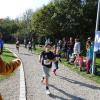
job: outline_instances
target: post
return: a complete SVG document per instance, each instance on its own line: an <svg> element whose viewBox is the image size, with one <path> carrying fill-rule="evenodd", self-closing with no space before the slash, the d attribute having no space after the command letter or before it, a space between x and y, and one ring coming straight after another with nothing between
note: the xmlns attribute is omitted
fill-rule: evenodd
<svg viewBox="0 0 100 100"><path fill-rule="evenodd" d="M98 0L98 5L97 14L96 25L95 34L97 30L98 32L99 26L100 22L99 24L100 16L100 0ZM96 73L94 72L95 64L96 60L95 62L96 58L96 52L93 51L93 56L92 69L92 74Z"/></svg>

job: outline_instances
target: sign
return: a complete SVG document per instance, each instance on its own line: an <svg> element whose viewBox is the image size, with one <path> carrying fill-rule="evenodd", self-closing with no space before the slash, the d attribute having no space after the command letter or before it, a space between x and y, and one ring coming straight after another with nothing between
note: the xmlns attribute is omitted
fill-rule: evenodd
<svg viewBox="0 0 100 100"><path fill-rule="evenodd" d="M100 31L96 31L94 44L94 52L100 52Z"/></svg>

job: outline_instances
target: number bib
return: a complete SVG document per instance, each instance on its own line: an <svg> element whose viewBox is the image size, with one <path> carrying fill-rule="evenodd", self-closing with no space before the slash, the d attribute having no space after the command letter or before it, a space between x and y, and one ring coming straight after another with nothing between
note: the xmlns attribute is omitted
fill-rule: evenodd
<svg viewBox="0 0 100 100"><path fill-rule="evenodd" d="M44 64L46 65L50 65L51 63L51 61L47 59L48 60L44 60Z"/></svg>

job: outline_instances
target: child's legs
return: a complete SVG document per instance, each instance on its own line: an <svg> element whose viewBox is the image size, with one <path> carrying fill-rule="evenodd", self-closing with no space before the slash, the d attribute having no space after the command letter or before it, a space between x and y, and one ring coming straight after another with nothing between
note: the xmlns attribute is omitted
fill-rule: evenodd
<svg viewBox="0 0 100 100"><path fill-rule="evenodd" d="M58 61L56 61L55 64L55 68L58 69Z"/></svg>
<svg viewBox="0 0 100 100"><path fill-rule="evenodd" d="M83 62L84 61L79 61L79 65L81 70L82 70Z"/></svg>
<svg viewBox="0 0 100 100"><path fill-rule="evenodd" d="M64 57L67 58L67 50L65 50L64 53Z"/></svg>
<svg viewBox="0 0 100 100"><path fill-rule="evenodd" d="M16 49L18 50L19 53L19 47L17 45Z"/></svg>
<svg viewBox="0 0 100 100"><path fill-rule="evenodd" d="M87 72L89 72L91 63L91 60L87 60L86 62L86 66Z"/></svg>
<svg viewBox="0 0 100 100"><path fill-rule="evenodd" d="M69 62L69 55L70 53L69 52L71 51L67 50L67 59Z"/></svg>
<svg viewBox="0 0 100 100"><path fill-rule="evenodd" d="M69 57L71 57L73 52L71 49L69 52Z"/></svg>
<svg viewBox="0 0 100 100"><path fill-rule="evenodd" d="M48 80L50 76L49 74L51 69L52 68L49 68L45 66L43 66L43 75L46 87L47 85L48 87Z"/></svg>
<svg viewBox="0 0 100 100"><path fill-rule="evenodd" d="M48 77L45 77L45 84L47 88L48 86Z"/></svg>

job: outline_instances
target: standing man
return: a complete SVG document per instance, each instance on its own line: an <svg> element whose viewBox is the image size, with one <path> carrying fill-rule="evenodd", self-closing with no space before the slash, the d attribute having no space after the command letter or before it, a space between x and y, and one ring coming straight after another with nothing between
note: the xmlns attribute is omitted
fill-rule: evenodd
<svg viewBox="0 0 100 100"><path fill-rule="evenodd" d="M69 58L72 56L74 44L73 42L73 38L71 36L70 39L67 43L67 59L69 62Z"/></svg>

